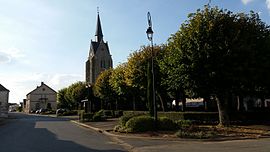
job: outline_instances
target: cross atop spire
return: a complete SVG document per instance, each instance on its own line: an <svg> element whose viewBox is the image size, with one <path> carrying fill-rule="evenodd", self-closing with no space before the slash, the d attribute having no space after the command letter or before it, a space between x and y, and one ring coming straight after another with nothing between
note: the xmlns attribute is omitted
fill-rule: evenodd
<svg viewBox="0 0 270 152"><path fill-rule="evenodd" d="M97 14L98 12L97 17L97 23L95 37L96 35L96 39L99 43L103 38L103 35L101 25L99 14L99 8L98 10Z"/></svg>

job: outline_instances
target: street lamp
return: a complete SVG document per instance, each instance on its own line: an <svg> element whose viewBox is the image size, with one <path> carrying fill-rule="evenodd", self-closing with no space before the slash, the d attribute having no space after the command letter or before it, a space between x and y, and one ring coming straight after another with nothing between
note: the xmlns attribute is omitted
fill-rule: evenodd
<svg viewBox="0 0 270 152"><path fill-rule="evenodd" d="M156 124L157 121L157 108L156 104L155 91L155 80L154 71L154 67L153 54L154 56L153 49L153 33L154 33L152 29L152 24L150 12L148 12L147 15L148 22L148 26L149 26L146 32L148 40L151 42L151 64L152 80L152 84L153 98L153 102L154 118Z"/></svg>
<svg viewBox="0 0 270 152"><path fill-rule="evenodd" d="M85 112L88 112L88 109L91 114L92 112L92 102L90 98L91 98L91 91L92 87L91 84L87 84L86 86L87 92L87 98L88 102L85 103Z"/></svg>

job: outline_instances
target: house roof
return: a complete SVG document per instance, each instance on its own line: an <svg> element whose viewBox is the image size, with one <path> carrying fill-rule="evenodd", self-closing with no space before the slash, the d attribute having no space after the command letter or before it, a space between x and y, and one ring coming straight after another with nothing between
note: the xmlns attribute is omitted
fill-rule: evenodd
<svg viewBox="0 0 270 152"><path fill-rule="evenodd" d="M27 94L28 95L30 94L39 88L44 85L45 86L54 92L57 93L56 91L47 85L43 82L42 81L40 86L36 86L38 87Z"/></svg>
<svg viewBox="0 0 270 152"><path fill-rule="evenodd" d="M0 91L10 91L4 87L4 86L0 84Z"/></svg>

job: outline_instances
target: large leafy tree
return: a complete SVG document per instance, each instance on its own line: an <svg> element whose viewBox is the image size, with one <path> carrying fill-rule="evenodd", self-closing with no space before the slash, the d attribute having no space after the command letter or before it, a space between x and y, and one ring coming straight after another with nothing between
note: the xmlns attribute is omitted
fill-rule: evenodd
<svg viewBox="0 0 270 152"><path fill-rule="evenodd" d="M60 89L57 94L57 107L60 108L67 108L68 106L68 102L65 98L65 93L66 95L67 88L62 88L64 89Z"/></svg>
<svg viewBox="0 0 270 152"><path fill-rule="evenodd" d="M62 108L66 108L71 110L78 109L81 102L81 100L85 99L87 95L86 84L83 82L79 82L81 81L74 83L69 86L58 91L58 97L57 95L58 101L58 107Z"/></svg>
<svg viewBox="0 0 270 152"><path fill-rule="evenodd" d="M161 67L167 70L167 83L174 89L179 88L183 88L186 94L192 97L202 97L213 96L217 101L218 105L220 125L229 125L228 108L227 110L229 99L232 93L253 93L259 90L267 90L267 84L269 84L269 73L265 70L270 68L268 59L270 54L269 45L269 27L259 19L259 15L252 12L249 14L235 14L229 11L220 9L216 7L212 8L205 6L204 10L197 10L197 12L189 15L189 19L181 25L179 31L174 34L168 41L167 53L165 55L165 59ZM265 78L263 83L261 78Z"/></svg>
<svg viewBox="0 0 270 152"><path fill-rule="evenodd" d="M129 86L132 93L134 97L136 96L140 96L144 98L147 96L147 87L148 83L147 76L148 64L151 58L151 47L149 46L143 46L138 50L134 52L129 56L126 69L125 72L125 78L127 86ZM158 59L162 58L161 53L164 50L164 46L154 46L153 51L154 58L154 62L155 82L156 92L161 102L162 100L162 91L164 92L163 88L161 88L160 79L161 79L161 75L157 62ZM151 103L148 103L148 106L152 108ZM162 101L161 105L164 105ZM164 110L164 106L162 106L163 108Z"/></svg>
<svg viewBox="0 0 270 152"><path fill-rule="evenodd" d="M115 92L110 84L109 80L110 80L112 73L113 69L108 69L102 72L101 72L96 80L94 87L94 92L95 96L99 97L104 103L102 103L102 108L103 106L103 105L108 106L109 104L112 105L112 104L115 100L116 93Z"/></svg>

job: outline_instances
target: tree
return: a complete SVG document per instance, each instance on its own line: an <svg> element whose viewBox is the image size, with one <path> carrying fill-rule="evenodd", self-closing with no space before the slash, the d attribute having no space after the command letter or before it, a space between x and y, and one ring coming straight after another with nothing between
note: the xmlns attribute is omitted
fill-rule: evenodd
<svg viewBox="0 0 270 152"><path fill-rule="evenodd" d="M115 96L116 94L113 89L109 82L113 70L111 69L107 69L99 74L98 78L96 80L94 87L94 94L98 97L103 101L105 101L106 108L108 105L112 105L112 104L115 99ZM102 106L104 105L102 104L101 104Z"/></svg>
<svg viewBox="0 0 270 152"><path fill-rule="evenodd" d="M68 107L68 103L66 99L65 100L65 96L67 89L68 88L62 88L64 89L60 89L57 94L57 107L60 108L67 108Z"/></svg>
<svg viewBox="0 0 270 152"><path fill-rule="evenodd" d="M167 52L165 56L165 61L162 65L163 71L166 67L168 76L167 81L173 89L182 88L189 97L207 97L211 96L217 100L220 124L222 126L229 124L228 105L230 97L233 93L254 93L260 88L267 89L266 85L260 81L265 76L262 71L270 68L270 65L266 58L270 56L269 45L269 27L259 19L259 15L252 12L249 14L234 14L229 11L205 6L204 10L197 10L197 12L189 15L189 19L181 25L180 30L169 38L168 43ZM269 85L269 78L267 81ZM269 76L269 71L267 75Z"/></svg>
<svg viewBox="0 0 270 152"><path fill-rule="evenodd" d="M148 84L147 75L148 63L151 57L151 47L149 46L143 46L138 50L131 54L130 55L128 59L126 71L125 69L125 77L127 86L129 86L134 98L133 97L134 104L135 102L135 98L136 96L140 96L144 98L147 97L147 88ZM160 79L161 75L157 62L158 58L163 58L160 56L162 51L164 50L164 46L154 46L154 62L155 82L155 86L157 93L161 99L161 93L163 88L161 89ZM148 107L152 107L150 103L148 103ZM161 102L162 107L164 110L163 102Z"/></svg>
<svg viewBox="0 0 270 152"><path fill-rule="evenodd" d="M85 87L86 86L84 82L77 82L71 85L66 88L64 88L58 91L57 99L58 103L58 107L61 108L66 108L71 110L78 109L79 105L81 101L81 100L85 99L87 95L87 91Z"/></svg>
<svg viewBox="0 0 270 152"><path fill-rule="evenodd" d="M125 76L125 72L127 67L127 63L122 63L124 64L120 64L114 69L113 70L110 79L109 78L109 83L113 90L116 94L118 96L114 97L116 98L116 108L117 110L119 108L118 103L119 105L119 101L123 101L127 99L126 98L130 97L131 91L129 90L131 90L129 86L127 86Z"/></svg>

